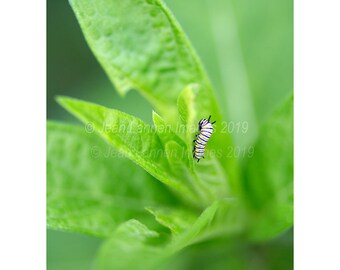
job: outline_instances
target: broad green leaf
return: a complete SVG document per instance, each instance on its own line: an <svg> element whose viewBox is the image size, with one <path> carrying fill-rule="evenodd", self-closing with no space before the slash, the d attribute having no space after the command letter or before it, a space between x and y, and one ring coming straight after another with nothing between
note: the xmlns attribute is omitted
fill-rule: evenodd
<svg viewBox="0 0 340 270"><path fill-rule="evenodd" d="M134 117L119 111L103 107L95 104L64 97L58 99L59 103L66 109L82 121L86 126L90 126L115 148L159 180L170 187L185 199L194 204L197 204L196 196L192 190L188 188L185 184L169 172L171 172L164 147L153 127Z"/></svg>
<svg viewBox="0 0 340 270"><path fill-rule="evenodd" d="M290 97L272 116L263 127L258 141L255 145L254 156L245 164L245 182L244 180L245 197L253 214L253 227L251 233L252 237L259 239L263 239L272 237L292 226L293 222L293 97Z"/></svg>
<svg viewBox="0 0 340 270"><path fill-rule="evenodd" d="M47 224L49 228L85 233L100 237L108 237L120 223L132 218L138 218L148 224L153 224L152 220L144 207L165 206L176 204L176 200L164 186L124 157L96 135L87 132L81 127L52 122L48 122L47 127Z"/></svg>
<svg viewBox="0 0 340 270"><path fill-rule="evenodd" d="M176 101L179 94L185 86L191 83L197 83L201 85L203 90L198 97L200 109L204 115L210 113L220 118L215 97L212 91L210 83L200 61L191 45L177 22L171 13L161 1L157 0L146 1L142 0L99 0L95 1L85 0L69 0L87 41L94 54L120 93L124 94L130 89L135 89L139 91L151 102L167 121L173 124L177 114Z"/></svg>
<svg viewBox="0 0 340 270"><path fill-rule="evenodd" d="M132 269L139 270L154 269L154 267L162 261L164 250L151 244L152 241L159 236L157 232L153 231L137 220L129 220L118 227L111 237L102 247L100 251L97 264L97 268L101 270L109 270L113 269L118 270L125 270Z"/></svg>

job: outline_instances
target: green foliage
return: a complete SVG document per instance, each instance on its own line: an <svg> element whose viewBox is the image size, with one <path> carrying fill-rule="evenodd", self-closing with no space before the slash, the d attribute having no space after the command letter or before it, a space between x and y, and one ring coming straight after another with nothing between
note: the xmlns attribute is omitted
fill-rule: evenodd
<svg viewBox="0 0 340 270"><path fill-rule="evenodd" d="M177 111L176 102L178 95L187 84L197 82L205 86L200 96L201 104L201 109L205 113L219 114L209 81L196 54L174 18L170 12L161 1L153 0L149 1L139 0L114 1L110 0L91 1L87 0L71 0L70 2L84 33L86 39L97 58L120 93L125 93L132 88L141 92L162 114L166 116L166 120L172 120Z"/></svg>
<svg viewBox="0 0 340 270"><path fill-rule="evenodd" d="M212 87L199 59L179 25L164 4L158 0L96 0L71 0L70 2L90 47L119 93L124 94L133 89L141 93L151 104L156 112L152 112L153 126L124 112L72 98L58 97L59 104L81 121L84 127L51 122L47 126L47 222L49 228L89 234L106 240L99 253L96 265L97 269L166 269L171 266L173 258L204 243L222 238L232 250L238 242L271 240L293 226L293 97L285 102L268 120L262 128L254 147L254 156L239 158L228 154L234 145L228 132L224 132L223 121ZM210 115L215 122L215 130L206 147L206 158L197 164L192 156L193 138L198 131L197 122ZM245 265L237 264L235 269L245 269ZM214 244L207 252L216 249ZM248 250L247 245L239 249Z"/></svg>
<svg viewBox="0 0 340 270"><path fill-rule="evenodd" d="M159 237L158 233L150 230L143 224L135 220L130 220L118 227L112 236L103 247L100 253L99 260L99 269L159 269L160 265L175 253L187 246L191 245L194 241L208 230L210 223L214 217L217 209L218 203L214 203L203 212L196 220L189 215L189 219L183 212L161 213L158 211L152 211L158 222L171 229L174 233L170 242L165 245L154 245L153 239Z"/></svg>
<svg viewBox="0 0 340 270"><path fill-rule="evenodd" d="M254 213L256 220L255 231L251 231L252 236L257 239L263 239L270 238L280 232L293 226L293 99L291 96L271 117L263 127L258 141L255 145L256 150L252 159L249 159L245 167L245 176L244 181L245 191L245 195L248 204Z"/></svg>
<svg viewBox="0 0 340 270"><path fill-rule="evenodd" d="M173 206L176 201L170 192L151 177L125 158L94 134L86 133L84 129L80 127L53 122L49 122L47 126L47 223L48 227L55 229L81 232L104 238L110 236L116 226L122 222L132 218L137 218L144 222L150 222L151 218L143 207Z"/></svg>
<svg viewBox="0 0 340 270"><path fill-rule="evenodd" d="M170 141L174 141L180 145L180 146L185 147L185 145L178 135L174 132L171 128L164 120L164 119L155 112L153 110L153 116L152 114L153 120L153 124L154 122L155 129L163 145Z"/></svg>
<svg viewBox="0 0 340 270"><path fill-rule="evenodd" d="M155 247L148 243L159 236L158 233L149 229L143 224L136 220L129 220L119 226L108 241L101 248L97 264L97 268L101 270L118 269L135 269L139 270L146 269L153 269L158 264L164 253L160 248Z"/></svg>
<svg viewBox="0 0 340 270"><path fill-rule="evenodd" d="M113 110L94 104L67 98L58 98L59 103L72 113L80 118L85 124L92 128L117 149L125 155L158 179L176 190L186 189L183 185L172 178L168 172L169 165L165 156L163 146L153 127L136 118L119 111Z"/></svg>
<svg viewBox="0 0 340 270"><path fill-rule="evenodd" d="M173 126L177 124L177 99L180 92L188 85L194 83L199 84L201 89L197 94L196 101L194 105L201 114L196 116L196 121L211 114L218 123L222 123L223 119L218 108L216 100L207 76L195 52L170 12L161 1L157 0L146 1L142 0L130 0L122 1L102 0L98 1L82 0L72 0L70 2L77 17L89 46L120 93L126 93L130 88L141 92L151 103L169 124ZM218 124L216 128L216 139L210 142L214 149L222 149L221 155L223 167L232 178L236 177L235 162L232 157L227 158L226 149L231 143L231 139L228 133L221 133L222 126Z"/></svg>
<svg viewBox="0 0 340 270"><path fill-rule="evenodd" d="M157 222L166 227L170 230L172 234L177 235L181 233L191 226L197 218L197 216L192 213L192 212L181 209L162 208L158 206L159 207L150 207L146 208L155 218Z"/></svg>
<svg viewBox="0 0 340 270"><path fill-rule="evenodd" d="M196 126L197 128L197 122L194 120L198 117L196 117L196 112L195 107L196 99L198 91L198 85L189 85L181 92L178 98L177 105L178 105L178 109L181 121L185 128L185 133L184 135L186 144L189 151L192 149L192 139L194 136L194 132Z"/></svg>

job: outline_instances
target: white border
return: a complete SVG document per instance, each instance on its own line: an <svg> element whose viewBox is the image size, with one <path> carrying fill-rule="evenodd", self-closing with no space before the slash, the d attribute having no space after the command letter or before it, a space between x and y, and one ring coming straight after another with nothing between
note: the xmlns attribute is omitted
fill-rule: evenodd
<svg viewBox="0 0 340 270"><path fill-rule="evenodd" d="M294 36L295 44L294 52L295 56L295 126L295 226L294 232L295 252L295 269L299 270L310 269L340 269L339 249L340 231L339 203L340 163L339 155L340 151L339 143L340 139L340 115L339 111L340 103L340 36L339 1L328 0L324 1L309 1L295 0L294 10L295 32Z"/></svg>
<svg viewBox="0 0 340 270"><path fill-rule="evenodd" d="M0 262L0 269L46 269L46 251L45 192L45 160L46 145L45 141L46 105L46 69L46 48L45 44L46 28L46 1L40 1L2 1L0 5L0 25L1 41L0 46L1 80L1 157L1 175L0 200L1 226L0 230L1 236L2 254Z"/></svg>

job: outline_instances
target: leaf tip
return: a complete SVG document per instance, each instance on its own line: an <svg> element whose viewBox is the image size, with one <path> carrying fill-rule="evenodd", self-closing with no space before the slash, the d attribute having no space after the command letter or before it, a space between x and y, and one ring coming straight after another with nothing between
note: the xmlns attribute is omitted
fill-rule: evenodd
<svg viewBox="0 0 340 270"><path fill-rule="evenodd" d="M153 118L156 117L160 117L158 114L158 113L153 110L152 109L152 114Z"/></svg>
<svg viewBox="0 0 340 270"><path fill-rule="evenodd" d="M59 104L64 107L79 103L91 103L83 100L79 100L81 99L65 96L56 96L56 98L55 98L58 104Z"/></svg>
<svg viewBox="0 0 340 270"><path fill-rule="evenodd" d="M153 110L152 113L152 119L154 124L156 125L156 123L158 123L160 119L162 119L160 115L156 112Z"/></svg>
<svg viewBox="0 0 340 270"><path fill-rule="evenodd" d="M56 96L56 98L55 99L58 104L64 108L68 108L70 105L75 99L65 96Z"/></svg>
<svg viewBox="0 0 340 270"><path fill-rule="evenodd" d="M84 105L86 105L91 104L85 101L70 97L64 96L58 96L55 98L57 103L66 110L72 114L76 115L79 110L83 110Z"/></svg>

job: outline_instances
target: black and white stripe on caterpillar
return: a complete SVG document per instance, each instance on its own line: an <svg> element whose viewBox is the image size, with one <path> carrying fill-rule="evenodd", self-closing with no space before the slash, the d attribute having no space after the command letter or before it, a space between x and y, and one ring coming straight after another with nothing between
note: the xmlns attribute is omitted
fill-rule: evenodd
<svg viewBox="0 0 340 270"><path fill-rule="evenodd" d="M195 136L198 137L194 141L193 158L196 158L198 163L201 158L204 158L204 153L206 144L210 138L213 131L213 127L212 125L217 121L211 122L210 121L211 116L210 115L208 119L201 119L198 124L200 133Z"/></svg>

